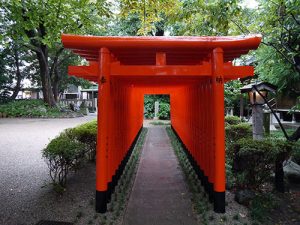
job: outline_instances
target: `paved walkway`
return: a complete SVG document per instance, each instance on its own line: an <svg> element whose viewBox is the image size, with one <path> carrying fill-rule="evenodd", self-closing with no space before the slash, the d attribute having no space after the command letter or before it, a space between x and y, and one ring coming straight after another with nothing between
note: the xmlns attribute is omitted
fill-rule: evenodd
<svg viewBox="0 0 300 225"><path fill-rule="evenodd" d="M50 201L48 201L47 211L43 206L43 201L49 200L46 194L50 192L51 186L41 188L50 182L47 165L42 157L41 150L50 142L48 141L56 136L63 130L86 122L96 118L96 116L84 116L86 117L63 119L30 119L10 118L0 119L0 224L7 225L33 224L40 219L45 219L41 216L50 210Z"/></svg>
<svg viewBox="0 0 300 225"><path fill-rule="evenodd" d="M168 136L164 127L149 127L144 146L136 178L126 211L124 218L123 225L192 225L197 224L194 213L193 213L188 191L185 182L184 177L172 148Z"/></svg>

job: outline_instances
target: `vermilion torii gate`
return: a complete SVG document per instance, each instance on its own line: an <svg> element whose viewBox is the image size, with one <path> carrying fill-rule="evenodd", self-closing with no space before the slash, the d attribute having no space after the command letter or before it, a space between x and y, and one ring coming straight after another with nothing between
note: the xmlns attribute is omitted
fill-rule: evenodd
<svg viewBox="0 0 300 225"><path fill-rule="evenodd" d="M224 117L224 83L231 80L247 76L253 75L253 66L233 66L232 60L257 48L261 40L260 36L236 37L105 37L72 35L62 34L62 41L65 47L89 61L89 66L69 66L69 74L97 82L99 86L98 109L98 129L96 163L96 211L101 212L106 212L106 206L129 157L137 136L143 125L143 114L144 94L169 94L171 103L171 125L184 144L196 171L214 203L215 212L225 212L225 152Z"/></svg>

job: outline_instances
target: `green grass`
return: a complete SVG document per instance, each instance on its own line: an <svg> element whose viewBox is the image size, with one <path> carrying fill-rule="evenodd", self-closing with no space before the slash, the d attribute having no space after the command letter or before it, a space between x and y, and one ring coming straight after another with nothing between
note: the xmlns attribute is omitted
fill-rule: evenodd
<svg viewBox="0 0 300 225"><path fill-rule="evenodd" d="M152 125L169 125L172 123L168 122L158 121L154 121L149 123Z"/></svg>
<svg viewBox="0 0 300 225"><path fill-rule="evenodd" d="M207 224L209 219L209 221L211 221L212 217L207 217L207 213L212 207L212 206L209 202L209 201L208 197L203 188L200 181L199 180L187 157L187 156L183 150L182 144L180 142L172 130L171 127L166 127L167 132L170 138L172 146L178 159L180 165L183 171L187 183L190 191L192 195L192 200L194 209L197 214L201 215L202 221L203 224Z"/></svg>
<svg viewBox="0 0 300 225"><path fill-rule="evenodd" d="M285 137L283 131L280 129L279 129L275 131L270 131L270 136L268 137L275 138L281 138L285 139ZM294 133L295 129L286 129L286 131L288 135L289 136L290 136Z"/></svg>
<svg viewBox="0 0 300 225"><path fill-rule="evenodd" d="M264 193L266 194L257 195L252 201L250 205L250 214L253 220L256 221L263 223L264 221L265 223L268 218L268 214L272 211L271 210L277 207L278 205L278 201L276 200L274 195L270 193L270 194Z"/></svg>
<svg viewBox="0 0 300 225"><path fill-rule="evenodd" d="M112 193L111 201L108 206L108 210L109 211L104 214L100 224L114 224L117 220L123 213L125 208L125 205L132 187L133 183L133 178L135 174L137 165L139 158L144 142L147 131L147 128L143 128L129 160L117 185L113 194Z"/></svg>

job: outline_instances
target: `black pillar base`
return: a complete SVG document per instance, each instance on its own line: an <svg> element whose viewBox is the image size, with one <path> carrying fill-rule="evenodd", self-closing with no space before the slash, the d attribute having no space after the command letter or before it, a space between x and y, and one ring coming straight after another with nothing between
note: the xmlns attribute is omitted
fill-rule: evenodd
<svg viewBox="0 0 300 225"><path fill-rule="evenodd" d="M214 211L217 213L225 213L225 192L218 192L214 191Z"/></svg>
<svg viewBox="0 0 300 225"><path fill-rule="evenodd" d="M107 191L96 191L96 211L99 213L103 213L107 212Z"/></svg>
<svg viewBox="0 0 300 225"><path fill-rule="evenodd" d="M107 191L96 191L96 211L99 213L103 213L107 212L107 204L111 199L111 197L114 192L115 188L117 185L119 180L122 175L128 161L132 153L136 143L142 131L143 127L141 127L134 140L130 148L127 152L120 164L118 169L116 170L115 174L112 178L112 181L108 183L108 186Z"/></svg>
<svg viewBox="0 0 300 225"><path fill-rule="evenodd" d="M209 194L209 188L208 184L209 184L208 180L208 176L205 176L204 174L204 178L202 184L204 186L204 190L207 191L205 192Z"/></svg>
<svg viewBox="0 0 300 225"><path fill-rule="evenodd" d="M110 182L108 183L107 194L107 203L111 201L112 189L112 182Z"/></svg>
<svg viewBox="0 0 300 225"><path fill-rule="evenodd" d="M114 176L113 174L112 181L112 192L113 194L116 186L117 186L118 178L117 180L117 175L116 175L118 171L117 170Z"/></svg>
<svg viewBox="0 0 300 225"><path fill-rule="evenodd" d="M208 189L209 201L212 203L214 199L214 198L213 183L208 182Z"/></svg>

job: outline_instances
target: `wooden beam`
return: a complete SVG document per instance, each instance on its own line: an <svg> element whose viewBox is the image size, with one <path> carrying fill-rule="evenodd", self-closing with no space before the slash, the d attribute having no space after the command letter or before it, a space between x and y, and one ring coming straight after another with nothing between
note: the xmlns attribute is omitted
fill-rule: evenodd
<svg viewBox="0 0 300 225"><path fill-rule="evenodd" d="M252 66L234 66L230 63L226 63L225 65L224 63L223 71L224 77L227 81L228 78L229 80L246 77L255 75L254 74L254 67Z"/></svg>
<svg viewBox="0 0 300 225"><path fill-rule="evenodd" d="M130 77L135 76L211 76L211 67L209 63L205 63L201 65L158 65L160 66L152 65L120 65L120 62L116 61L118 62L111 63L111 76L126 76ZM253 76L254 72L254 68L251 66L234 66L230 63L224 63L223 71L225 82L232 80L249 76ZM97 81L99 72L99 68L98 63L90 62L90 66L69 66L68 70L68 74L74 76L86 79L93 81ZM164 60L163 54L162 56L158 61L158 62L163 64Z"/></svg>
<svg viewBox="0 0 300 225"><path fill-rule="evenodd" d="M156 55L156 65L159 66L165 66L166 64L166 53L162 52L157 52Z"/></svg>
<svg viewBox="0 0 300 225"><path fill-rule="evenodd" d="M73 76L90 80L95 81L98 79L99 69L98 63L90 63L90 65L88 66L69 66L68 69L68 74L72 76Z"/></svg>
<svg viewBox="0 0 300 225"><path fill-rule="evenodd" d="M194 66L186 65L177 65L173 66L169 65L164 66L146 65L137 66L135 65L130 66L126 65L112 64L111 67L111 75L114 76L152 76L150 75L159 76L170 76L168 75L175 76L210 76L211 74L211 69L210 65L198 65Z"/></svg>

